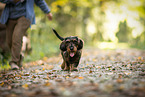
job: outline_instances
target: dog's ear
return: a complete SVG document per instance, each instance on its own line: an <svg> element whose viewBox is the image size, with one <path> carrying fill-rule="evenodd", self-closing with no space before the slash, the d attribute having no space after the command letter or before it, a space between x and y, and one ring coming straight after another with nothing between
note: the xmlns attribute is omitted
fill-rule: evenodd
<svg viewBox="0 0 145 97"><path fill-rule="evenodd" d="M68 50L66 48L66 44L64 39L60 45L60 50L64 51Z"/></svg>
<svg viewBox="0 0 145 97"><path fill-rule="evenodd" d="M78 48L77 49L79 50L83 48L83 41L84 40L78 39Z"/></svg>

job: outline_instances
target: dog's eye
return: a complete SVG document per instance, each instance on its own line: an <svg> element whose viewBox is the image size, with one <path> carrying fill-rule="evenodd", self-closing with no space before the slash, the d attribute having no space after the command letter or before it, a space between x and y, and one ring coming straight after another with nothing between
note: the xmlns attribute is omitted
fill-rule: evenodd
<svg viewBox="0 0 145 97"><path fill-rule="evenodd" d="M70 41L66 41L66 43L70 43Z"/></svg>
<svg viewBox="0 0 145 97"><path fill-rule="evenodd" d="M79 42L75 40L76 41L72 41L76 44Z"/></svg>

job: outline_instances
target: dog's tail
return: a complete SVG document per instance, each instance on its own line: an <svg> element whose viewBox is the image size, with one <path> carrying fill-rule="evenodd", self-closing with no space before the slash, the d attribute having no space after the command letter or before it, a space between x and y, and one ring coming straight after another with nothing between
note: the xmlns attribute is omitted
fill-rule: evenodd
<svg viewBox="0 0 145 97"><path fill-rule="evenodd" d="M53 31L58 38L62 41L65 39L59 35L56 31L57 30L55 30L52 28Z"/></svg>

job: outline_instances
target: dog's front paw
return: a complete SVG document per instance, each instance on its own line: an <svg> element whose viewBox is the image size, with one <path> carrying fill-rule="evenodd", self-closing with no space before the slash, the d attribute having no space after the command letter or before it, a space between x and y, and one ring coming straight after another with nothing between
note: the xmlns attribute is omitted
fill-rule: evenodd
<svg viewBox="0 0 145 97"><path fill-rule="evenodd" d="M70 67L70 71L78 71L77 67L74 67L74 64L71 64Z"/></svg>
<svg viewBox="0 0 145 97"><path fill-rule="evenodd" d="M75 68L71 69L71 71L78 71L77 67L73 67Z"/></svg>
<svg viewBox="0 0 145 97"><path fill-rule="evenodd" d="M65 67L64 70L65 71L69 71L71 69L69 67Z"/></svg>

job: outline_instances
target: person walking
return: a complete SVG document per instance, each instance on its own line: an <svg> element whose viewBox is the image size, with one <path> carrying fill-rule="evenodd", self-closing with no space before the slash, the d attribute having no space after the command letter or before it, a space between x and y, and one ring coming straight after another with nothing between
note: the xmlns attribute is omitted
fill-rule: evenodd
<svg viewBox="0 0 145 97"><path fill-rule="evenodd" d="M52 20L52 13L51 13L49 8L45 1L46 0L0 0L0 2L5 3L6 5L4 9L0 19L0 23L5 24L6 24L6 41L10 49L11 53L11 61L9 63L11 67L12 70L17 70L21 68L22 66L23 57L21 53L22 44L22 40L23 36L26 32L27 30L31 25L31 24L35 24L35 20L34 5L35 4L46 14L49 20Z"/></svg>

